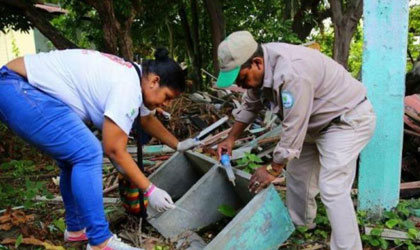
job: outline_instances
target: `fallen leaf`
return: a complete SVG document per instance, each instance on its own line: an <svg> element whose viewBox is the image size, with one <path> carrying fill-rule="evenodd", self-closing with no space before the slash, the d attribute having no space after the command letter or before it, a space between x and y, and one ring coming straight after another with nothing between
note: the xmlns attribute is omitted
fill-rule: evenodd
<svg viewBox="0 0 420 250"><path fill-rule="evenodd" d="M10 238L5 238L4 240L0 242L2 244L14 244L16 241L16 239Z"/></svg>
<svg viewBox="0 0 420 250"><path fill-rule="evenodd" d="M17 225L27 223L25 222L33 221L34 219L34 215L26 215L23 211L19 210L16 210L10 215L13 225Z"/></svg>
<svg viewBox="0 0 420 250"><path fill-rule="evenodd" d="M10 223L4 223L6 224L1 224L0 226L0 230L7 231L9 230L14 226Z"/></svg>
<svg viewBox="0 0 420 250"><path fill-rule="evenodd" d="M65 248L61 246L57 246L44 242L43 246L47 249L45 250L65 250Z"/></svg>
<svg viewBox="0 0 420 250"><path fill-rule="evenodd" d="M10 214L6 214L0 217L0 223L2 223L9 222L11 219Z"/></svg>
<svg viewBox="0 0 420 250"><path fill-rule="evenodd" d="M32 245L40 246L44 246L46 250L65 250L65 248L61 246L56 246L48 242L44 242L35 238L32 236L28 238L23 238L21 244ZM16 239L11 238L7 238L0 242L2 244L15 244L16 240Z"/></svg>

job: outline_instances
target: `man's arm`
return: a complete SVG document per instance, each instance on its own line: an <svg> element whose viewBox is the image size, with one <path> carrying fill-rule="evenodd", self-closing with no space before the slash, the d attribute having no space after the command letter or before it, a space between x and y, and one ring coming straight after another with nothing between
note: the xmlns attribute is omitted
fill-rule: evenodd
<svg viewBox="0 0 420 250"><path fill-rule="evenodd" d="M228 139L229 137L235 141L235 140L239 138L239 137L249 124L237 121L236 120L231 130L228 135Z"/></svg>
<svg viewBox="0 0 420 250"><path fill-rule="evenodd" d="M283 114L282 129L280 133L280 137L281 139L274 150L273 155L273 162L276 165L286 165L291 160L299 157L305 137L307 132L309 121L311 115L314 97L314 90L312 82L303 77L297 76L294 79L283 84L281 95L283 102Z"/></svg>
<svg viewBox="0 0 420 250"><path fill-rule="evenodd" d="M292 159L299 157L307 130L310 116L312 109L314 95L314 91L311 82L301 77L297 77L292 81L284 84L282 90L283 112L284 118L282 122L282 129L280 133L280 137L281 139L274 150L272 163L268 166L259 167L252 176L249 185L250 191L257 193L268 186L278 175L280 175L284 167Z"/></svg>
<svg viewBox="0 0 420 250"><path fill-rule="evenodd" d="M254 121L258 113L263 107L261 100L261 90L257 89L248 89L242 99L242 103L240 107L232 111L232 113L235 119L235 122L227 138L222 142L218 146L218 154L219 160L223 152L227 152L227 154L231 155L233 146L235 141L245 129L248 125Z"/></svg>
<svg viewBox="0 0 420 250"><path fill-rule="evenodd" d="M177 149L178 142L179 142L177 138L169 131L165 128L161 122L153 115L149 114L151 115L146 116L142 116L140 120L141 125L145 132L158 139L167 145L174 149Z"/></svg>

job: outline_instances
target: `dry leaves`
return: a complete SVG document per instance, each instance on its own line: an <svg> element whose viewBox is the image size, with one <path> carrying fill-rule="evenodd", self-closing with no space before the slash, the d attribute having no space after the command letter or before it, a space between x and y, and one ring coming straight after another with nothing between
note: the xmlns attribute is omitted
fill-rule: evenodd
<svg viewBox="0 0 420 250"><path fill-rule="evenodd" d="M13 211L10 207L5 213L3 216L0 216L0 230L6 231L10 230L13 226L17 226L21 224L25 224L26 223L34 220L34 215L27 215L21 210L17 210Z"/></svg>
<svg viewBox="0 0 420 250"><path fill-rule="evenodd" d="M28 238L23 238L21 244L32 245L39 246L43 246L48 250L65 250L65 248L61 246L56 246L48 242L44 242L35 238L32 236ZM16 243L16 239L9 238L5 238L1 243L2 244L14 244Z"/></svg>

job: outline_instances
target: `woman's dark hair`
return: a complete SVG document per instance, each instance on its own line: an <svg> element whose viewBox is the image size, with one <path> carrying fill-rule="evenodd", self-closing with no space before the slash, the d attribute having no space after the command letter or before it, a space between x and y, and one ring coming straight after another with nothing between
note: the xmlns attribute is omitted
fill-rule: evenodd
<svg viewBox="0 0 420 250"><path fill-rule="evenodd" d="M142 62L142 70L144 74L154 73L160 77L160 86L166 86L174 90L181 92L185 91L185 76L183 71L179 64L172 59L168 55L168 51L164 48L157 48L154 54L156 60L146 60Z"/></svg>

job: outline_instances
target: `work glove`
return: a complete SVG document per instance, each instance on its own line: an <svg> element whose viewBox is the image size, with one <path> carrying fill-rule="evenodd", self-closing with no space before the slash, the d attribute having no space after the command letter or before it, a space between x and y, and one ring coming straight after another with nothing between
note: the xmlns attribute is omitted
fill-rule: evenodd
<svg viewBox="0 0 420 250"><path fill-rule="evenodd" d="M151 183L150 185L144 193L144 196L148 198L149 203L151 207L159 212L162 212L176 207L173 202L171 198L167 192L157 187L153 184Z"/></svg>
<svg viewBox="0 0 420 250"><path fill-rule="evenodd" d="M177 147L177 151L182 152L183 152L192 148L199 145L203 145L203 142L196 140L192 138L188 138L190 139L187 139L178 143Z"/></svg>

